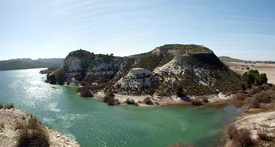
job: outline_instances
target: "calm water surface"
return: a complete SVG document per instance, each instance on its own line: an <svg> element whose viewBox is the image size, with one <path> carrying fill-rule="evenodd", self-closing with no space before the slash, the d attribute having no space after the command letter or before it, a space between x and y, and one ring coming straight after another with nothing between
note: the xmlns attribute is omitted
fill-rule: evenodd
<svg viewBox="0 0 275 147"><path fill-rule="evenodd" d="M100 100L89 98L82 98L76 94L77 88L73 87L55 85L51 85L44 82L47 76L39 74L40 69L31 69L29 70L0 71L0 103L4 104L9 103L13 103L15 107L31 113L39 118L43 124L52 128L79 142L80 145L85 147L94 146L132 146L146 147L157 146L155 147L165 146L181 139L200 146L212 146L218 142L226 125L234 120L239 111L232 106L228 106L221 108L208 107L203 109L198 109L201 107L187 106L144 107L126 106L108 106Z"/></svg>

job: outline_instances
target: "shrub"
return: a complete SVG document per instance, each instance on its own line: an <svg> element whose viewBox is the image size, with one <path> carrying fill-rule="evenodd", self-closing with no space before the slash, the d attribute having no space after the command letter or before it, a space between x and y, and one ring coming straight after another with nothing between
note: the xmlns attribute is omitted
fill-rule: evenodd
<svg viewBox="0 0 275 147"><path fill-rule="evenodd" d="M14 108L14 105L12 104L6 104L2 107L5 109L9 109Z"/></svg>
<svg viewBox="0 0 275 147"><path fill-rule="evenodd" d="M0 109L4 108L2 104L0 104Z"/></svg>
<svg viewBox="0 0 275 147"><path fill-rule="evenodd" d="M262 90L267 90L271 88L268 84L262 84L261 87Z"/></svg>
<svg viewBox="0 0 275 147"><path fill-rule="evenodd" d="M48 147L49 145L49 138L48 133L43 127L40 123L41 123L39 120L34 117L33 117L29 119L27 124L24 124L27 126L23 126L21 130L19 131L18 142L17 146L31 147L35 146Z"/></svg>
<svg viewBox="0 0 275 147"><path fill-rule="evenodd" d="M244 104L243 101L245 98L246 97L242 94L238 93L235 95L234 95L231 101L232 104L237 108L243 107L241 106Z"/></svg>
<svg viewBox="0 0 275 147"><path fill-rule="evenodd" d="M202 102L207 103L209 102L207 97L203 97L202 100Z"/></svg>
<svg viewBox="0 0 275 147"><path fill-rule="evenodd" d="M235 125L236 124L232 124L232 126L231 124L227 130L227 132L226 132L229 138L232 139L234 135L234 133L235 135L237 131L238 131Z"/></svg>
<svg viewBox="0 0 275 147"><path fill-rule="evenodd" d="M244 90L238 90L237 93L238 94L242 95L246 93L245 92Z"/></svg>
<svg viewBox="0 0 275 147"><path fill-rule="evenodd" d="M126 101L127 104L133 104L131 105L135 104L135 102L132 98L130 101L129 97Z"/></svg>
<svg viewBox="0 0 275 147"><path fill-rule="evenodd" d="M247 129L241 128L243 129L239 129L235 134L233 134L232 140L233 140L239 145L237 146L241 146L245 147L253 144L253 143L250 136L251 134L249 130Z"/></svg>
<svg viewBox="0 0 275 147"><path fill-rule="evenodd" d="M84 90L80 92L81 97L93 97L94 96L92 92L88 89L84 89Z"/></svg>
<svg viewBox="0 0 275 147"><path fill-rule="evenodd" d="M14 108L14 104L12 104L14 103L10 104L9 108L10 106L10 108Z"/></svg>
<svg viewBox="0 0 275 147"><path fill-rule="evenodd" d="M116 99L115 98L114 92L113 94L112 92L107 94L106 94L103 100L103 102L108 103L110 105L115 105L120 104L118 100Z"/></svg>
<svg viewBox="0 0 275 147"><path fill-rule="evenodd" d="M252 108L259 108L260 106L260 104L258 100L254 97L252 97L249 101L249 107Z"/></svg>
<svg viewBox="0 0 275 147"><path fill-rule="evenodd" d="M154 105L154 104L151 98L150 97L146 97L144 100L145 104L150 105Z"/></svg>
<svg viewBox="0 0 275 147"><path fill-rule="evenodd" d="M177 96L182 97L184 97L185 96L183 90L183 86L180 84L178 84L175 89L175 91L177 95Z"/></svg>
<svg viewBox="0 0 275 147"><path fill-rule="evenodd" d="M272 141L273 140L271 136L268 136L268 132L264 130L259 130L258 129L257 134L261 140Z"/></svg>
<svg viewBox="0 0 275 147"><path fill-rule="evenodd" d="M270 95L266 94L268 93L262 92L257 94L256 93L255 97L259 102L264 103L269 103L270 101Z"/></svg>
<svg viewBox="0 0 275 147"><path fill-rule="evenodd" d="M203 104L202 103L200 100L196 99L195 100L191 100L192 105L198 106Z"/></svg>
<svg viewBox="0 0 275 147"><path fill-rule="evenodd" d="M251 93L254 94L261 92L263 90L259 87L257 87L253 86L250 90Z"/></svg>

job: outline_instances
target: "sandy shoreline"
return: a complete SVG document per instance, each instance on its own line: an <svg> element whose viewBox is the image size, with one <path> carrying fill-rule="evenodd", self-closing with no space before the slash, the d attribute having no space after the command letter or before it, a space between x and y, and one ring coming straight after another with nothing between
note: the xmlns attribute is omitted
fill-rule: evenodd
<svg viewBox="0 0 275 147"><path fill-rule="evenodd" d="M129 95L115 94L115 99L118 99L121 104L126 104L126 100L129 99L129 100L133 100L141 106L149 106L144 103L143 102L145 98L150 97L154 105L162 106L173 105L189 105L190 103L190 102L182 100L183 99L175 95L173 95L170 97L165 97L146 95L137 96L135 95ZM233 95L234 94L229 95L225 95L225 94L220 93L218 94L209 95L201 96L192 96L187 98L187 99L190 98L191 100L194 99L202 97L207 97L210 104L211 103L212 103L220 101L230 100ZM94 94L94 98L101 99L103 99L105 95L103 92L98 92Z"/></svg>

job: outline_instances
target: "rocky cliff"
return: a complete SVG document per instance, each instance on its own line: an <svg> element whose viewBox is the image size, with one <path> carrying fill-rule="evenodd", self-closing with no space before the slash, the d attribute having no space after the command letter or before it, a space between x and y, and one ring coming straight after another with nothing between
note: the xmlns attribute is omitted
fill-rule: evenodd
<svg viewBox="0 0 275 147"><path fill-rule="evenodd" d="M205 47L196 45L189 45L171 44L158 47L151 51L146 53L124 57L116 57L112 55L107 55L95 54L82 50L78 50L70 53L64 60L62 67L57 71L47 76L48 77L47 82L54 84L58 83L63 85L65 83L70 84L89 83L94 85L98 85L102 91L112 91L116 93L127 94L144 95L146 94L164 96L170 96L174 94L181 93L184 95L201 95L212 94L222 92L231 92L237 90L240 80L227 66L223 64L211 50Z"/></svg>

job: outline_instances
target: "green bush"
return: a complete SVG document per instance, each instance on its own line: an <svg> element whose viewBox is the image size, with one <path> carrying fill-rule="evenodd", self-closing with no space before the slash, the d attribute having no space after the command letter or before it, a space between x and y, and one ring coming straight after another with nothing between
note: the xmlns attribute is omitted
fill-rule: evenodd
<svg viewBox="0 0 275 147"><path fill-rule="evenodd" d="M250 88L252 85L257 86L259 86L263 84L266 84L268 80L266 75L265 73L261 74L259 74L258 70L250 70L249 72L245 72L242 76L243 79L245 83L246 87L246 88Z"/></svg>

